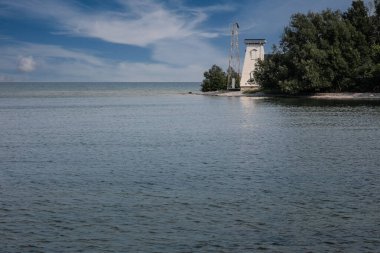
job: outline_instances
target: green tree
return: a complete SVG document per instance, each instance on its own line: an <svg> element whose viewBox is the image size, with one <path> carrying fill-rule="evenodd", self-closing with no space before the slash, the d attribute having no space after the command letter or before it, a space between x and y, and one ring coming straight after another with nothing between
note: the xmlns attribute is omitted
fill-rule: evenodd
<svg viewBox="0 0 380 253"><path fill-rule="evenodd" d="M203 92L220 90L224 90L226 89L227 81L227 76L225 72L219 66L215 65L213 65L208 71L204 72L204 79L201 85L201 91Z"/></svg>
<svg viewBox="0 0 380 253"><path fill-rule="evenodd" d="M261 85L266 91L277 92L282 92L280 88L280 80L285 80L289 75L289 69L286 63L285 56L276 46L273 46L273 54L266 57L264 61L259 60L259 62L256 68L255 78Z"/></svg>
<svg viewBox="0 0 380 253"><path fill-rule="evenodd" d="M255 74L256 79L265 89L290 94L310 92L360 91L368 91L376 88L380 66L376 60L380 57L379 47L375 42L377 38L374 34L376 24L373 20L378 20L378 11L374 18L370 17L362 1L354 1L350 9L344 13L338 11L326 10L319 13L297 14L293 15L289 25L285 29L280 43L280 47L275 49L272 56L260 62Z"/></svg>
<svg viewBox="0 0 380 253"><path fill-rule="evenodd" d="M228 85L231 86L232 82L232 78L236 79L235 80L235 88L240 88L240 78L241 80L240 74L236 72L234 68L230 67L228 68L227 69L227 82L229 82Z"/></svg>
<svg viewBox="0 0 380 253"><path fill-rule="evenodd" d="M373 64L370 69L369 72L369 80L367 84L368 87L369 85L369 89L371 89L377 92L380 92L380 0L374 0L375 12L373 16L371 17L372 21L373 29L373 34L374 42L371 48L371 53Z"/></svg>
<svg viewBox="0 0 380 253"><path fill-rule="evenodd" d="M371 19L369 15L368 10L363 1L359 0L360 1L353 1L351 7L343 14L343 18L347 20L355 27L357 31L362 33L366 38L366 41L370 43L373 38L373 27L371 23Z"/></svg>

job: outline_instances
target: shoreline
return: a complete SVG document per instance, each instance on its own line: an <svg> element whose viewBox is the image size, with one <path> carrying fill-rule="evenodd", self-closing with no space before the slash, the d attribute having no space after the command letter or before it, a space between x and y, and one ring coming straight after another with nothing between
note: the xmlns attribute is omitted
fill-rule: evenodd
<svg viewBox="0 0 380 253"><path fill-rule="evenodd" d="M245 94L241 91L215 91L211 92L207 92L191 93L197 95L213 96L224 97L243 97L266 98L303 98L314 99L337 100L380 100L380 93L371 93L363 92L365 93L351 92L329 93L317 93L309 95L295 95L273 94L268 94L263 92L259 92L250 94Z"/></svg>

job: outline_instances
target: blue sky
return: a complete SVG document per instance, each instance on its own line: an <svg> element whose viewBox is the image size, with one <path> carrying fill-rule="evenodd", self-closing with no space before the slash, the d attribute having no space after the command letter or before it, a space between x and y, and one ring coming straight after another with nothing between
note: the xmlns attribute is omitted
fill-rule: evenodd
<svg viewBox="0 0 380 253"><path fill-rule="evenodd" d="M266 51L270 51L272 45L278 43L284 27L288 24L291 14L298 12L319 11L326 8L345 10L351 5L351 0L243 0L239 1L215 0L206 1L202 0L84 0L0 0L0 81L113 81L130 82L139 81L200 81L203 77L203 72L214 63L226 68L228 63L229 38L229 25L236 20L240 25L240 41L249 38L264 38L268 41ZM241 58L245 47L241 42Z"/></svg>

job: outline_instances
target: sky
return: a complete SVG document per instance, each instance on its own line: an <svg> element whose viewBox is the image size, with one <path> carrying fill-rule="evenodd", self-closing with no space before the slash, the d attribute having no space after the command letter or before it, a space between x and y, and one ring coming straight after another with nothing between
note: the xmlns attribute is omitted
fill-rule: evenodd
<svg viewBox="0 0 380 253"><path fill-rule="evenodd" d="M0 81L7 82L11 81L104 82L197 82L203 80L203 72L216 64L226 69L228 64L228 55L230 43L230 27L233 22L239 22L240 58L244 56L244 39L263 38L267 40L266 53L270 52L273 44L278 44L284 27L288 24L291 15L298 12L305 13L312 11L316 12L327 8L345 11L351 6L351 0L242 0L238 1L226 0L91 0L0 0Z"/></svg>

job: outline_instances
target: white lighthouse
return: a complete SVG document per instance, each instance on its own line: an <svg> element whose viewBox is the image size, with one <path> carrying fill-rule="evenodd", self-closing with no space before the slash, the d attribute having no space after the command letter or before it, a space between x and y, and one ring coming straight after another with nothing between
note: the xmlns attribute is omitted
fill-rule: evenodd
<svg viewBox="0 0 380 253"><path fill-rule="evenodd" d="M264 45L267 41L264 39L247 39L245 40L246 48L244 62L243 66L242 75L240 83L240 87L242 91L252 89L258 88L258 86L259 86L255 80L254 75L254 71L256 67L256 65L259 59L264 60Z"/></svg>

